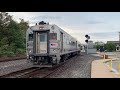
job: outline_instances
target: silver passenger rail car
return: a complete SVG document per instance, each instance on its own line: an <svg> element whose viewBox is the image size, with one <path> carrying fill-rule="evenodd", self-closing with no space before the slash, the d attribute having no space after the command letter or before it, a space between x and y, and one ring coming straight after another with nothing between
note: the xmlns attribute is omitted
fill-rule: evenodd
<svg viewBox="0 0 120 90"><path fill-rule="evenodd" d="M79 41L78 41L70 35L56 25L51 25L48 23L44 23L46 22L42 21L37 25L33 26L29 28L28 29L26 35L26 45L27 49L26 50L27 54L27 58L29 62L33 64L34 67L52 67L54 65L60 64L61 62L65 62L63 61L68 59L68 58L77 54L80 54L81 50L81 45Z"/></svg>

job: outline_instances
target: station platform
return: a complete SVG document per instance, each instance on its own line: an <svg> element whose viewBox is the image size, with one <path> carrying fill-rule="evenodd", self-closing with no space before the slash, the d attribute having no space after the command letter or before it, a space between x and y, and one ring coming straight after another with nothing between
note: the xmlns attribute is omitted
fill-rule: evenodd
<svg viewBox="0 0 120 90"><path fill-rule="evenodd" d="M118 78L118 76L114 74L116 73L112 72L111 72L109 67L104 63L103 59L99 60L96 60L92 62L91 71L91 78ZM111 60L109 59L105 60L107 61Z"/></svg>

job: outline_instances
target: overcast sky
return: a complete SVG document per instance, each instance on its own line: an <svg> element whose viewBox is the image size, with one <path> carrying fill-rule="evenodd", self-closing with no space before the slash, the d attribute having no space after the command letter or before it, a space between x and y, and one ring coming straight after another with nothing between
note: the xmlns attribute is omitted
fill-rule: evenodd
<svg viewBox="0 0 120 90"><path fill-rule="evenodd" d="M115 41L119 40L118 32L120 31L120 12L7 12L11 15L13 15L13 18L17 21L19 22L19 18L23 18L24 20L29 21L29 25L35 25L35 23L39 23L37 22L44 20L42 21L49 22L51 24L55 24L57 25L64 30L70 34L82 43L85 43L85 35L88 34L94 42L99 41L104 41L102 42L111 41Z"/></svg>

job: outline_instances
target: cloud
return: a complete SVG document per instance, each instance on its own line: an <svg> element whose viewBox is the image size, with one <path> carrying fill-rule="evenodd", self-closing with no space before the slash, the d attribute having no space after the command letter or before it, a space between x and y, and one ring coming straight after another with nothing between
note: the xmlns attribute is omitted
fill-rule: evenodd
<svg viewBox="0 0 120 90"><path fill-rule="evenodd" d="M12 15L13 15L14 19L18 21L18 22L20 21L19 18L23 18L24 20L29 21L30 26L35 25L35 23L37 23L41 21L49 22L51 24L55 24L77 39L81 42L84 43L84 42L86 38L85 37L84 38L85 34L89 34L91 36L91 40L98 41L96 40L100 40L106 42L108 40L118 40L118 31L120 30L120 26L119 23L120 23L119 19L120 13L115 13L117 14L111 13L103 13L105 12L99 13L95 12L91 13L87 12L7 12Z"/></svg>
<svg viewBox="0 0 120 90"><path fill-rule="evenodd" d="M40 15L45 15L43 13L39 12L7 12L11 15L13 15L13 19L17 21L18 22L20 22L19 18L21 18L25 20L25 21L29 21L29 23L30 25L34 23L31 22L35 20L31 18L36 17Z"/></svg>
<svg viewBox="0 0 120 90"><path fill-rule="evenodd" d="M105 22L99 21L90 21L86 22L86 24L105 24Z"/></svg>
<svg viewBox="0 0 120 90"><path fill-rule="evenodd" d="M118 32L104 32L100 33L89 33L90 36L92 40L97 41L104 41L102 42L111 41L115 41L119 40L119 36Z"/></svg>
<svg viewBox="0 0 120 90"><path fill-rule="evenodd" d="M59 20L63 18L59 16L54 16L46 15L42 15L40 16L39 16L31 18L32 19L38 21L38 19L45 20L58 20L59 18Z"/></svg>

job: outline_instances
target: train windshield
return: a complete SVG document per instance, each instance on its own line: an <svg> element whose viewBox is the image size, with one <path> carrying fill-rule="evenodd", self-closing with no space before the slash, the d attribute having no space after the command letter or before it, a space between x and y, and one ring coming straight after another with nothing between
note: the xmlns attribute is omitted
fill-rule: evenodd
<svg viewBox="0 0 120 90"><path fill-rule="evenodd" d="M50 40L57 40L57 33L50 33Z"/></svg>
<svg viewBox="0 0 120 90"><path fill-rule="evenodd" d="M29 34L29 41L33 41L33 34Z"/></svg>
<svg viewBox="0 0 120 90"><path fill-rule="evenodd" d="M46 42L47 40L47 34L40 34L40 41L42 42Z"/></svg>

